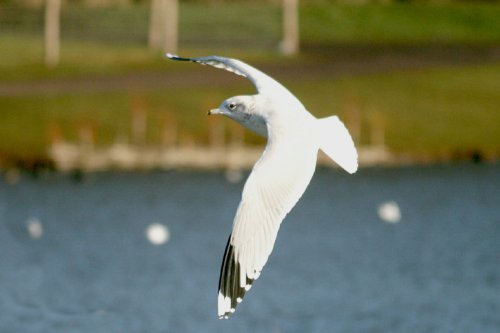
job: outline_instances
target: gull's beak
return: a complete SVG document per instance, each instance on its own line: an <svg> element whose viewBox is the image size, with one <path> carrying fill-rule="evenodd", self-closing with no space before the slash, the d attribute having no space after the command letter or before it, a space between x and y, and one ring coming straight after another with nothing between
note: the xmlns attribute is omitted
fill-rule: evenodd
<svg viewBox="0 0 500 333"><path fill-rule="evenodd" d="M216 108L214 109L212 109L208 111L208 115L212 115L223 114L223 111L219 110L221 109Z"/></svg>

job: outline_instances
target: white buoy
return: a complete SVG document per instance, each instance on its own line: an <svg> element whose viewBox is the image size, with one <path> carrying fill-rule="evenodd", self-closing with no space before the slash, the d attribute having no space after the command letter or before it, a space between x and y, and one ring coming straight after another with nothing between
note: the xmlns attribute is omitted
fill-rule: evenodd
<svg viewBox="0 0 500 333"><path fill-rule="evenodd" d="M400 209L398 205L395 201L389 201L379 205L378 210L378 215L381 220L388 223L396 223L400 222L401 218L401 213Z"/></svg>
<svg viewBox="0 0 500 333"><path fill-rule="evenodd" d="M242 181L243 177L243 171L238 169L227 169L225 173L226 180L231 183L238 183Z"/></svg>
<svg viewBox="0 0 500 333"><path fill-rule="evenodd" d="M30 217L26 222L26 227L29 234L33 239L38 239L42 237L43 233L43 226L41 222L38 218L34 217Z"/></svg>
<svg viewBox="0 0 500 333"><path fill-rule="evenodd" d="M160 245L164 244L168 241L170 237L170 233L168 229L165 225L158 223L153 223L148 226L146 230L146 235L148 239L152 244L156 245Z"/></svg>
<svg viewBox="0 0 500 333"><path fill-rule="evenodd" d="M21 177L19 170L13 168L8 170L5 173L5 178L6 182L10 185L14 185L18 183L20 179L20 175Z"/></svg>

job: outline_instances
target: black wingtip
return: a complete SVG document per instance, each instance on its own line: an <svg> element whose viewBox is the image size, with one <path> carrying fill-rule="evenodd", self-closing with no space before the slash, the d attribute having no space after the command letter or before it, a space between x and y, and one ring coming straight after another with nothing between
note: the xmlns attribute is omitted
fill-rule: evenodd
<svg viewBox="0 0 500 333"><path fill-rule="evenodd" d="M179 56L171 53L166 53L165 55L168 59L180 61L190 61L193 59L180 57Z"/></svg>
<svg viewBox="0 0 500 333"><path fill-rule="evenodd" d="M245 294L251 287L254 280L249 278L246 276L245 288L240 286L240 276L241 272L240 265L236 260L234 253L234 248L230 241L231 237L230 236L226 247L219 280L219 300L218 298L219 316L220 319L227 319L234 313L237 306L242 300Z"/></svg>

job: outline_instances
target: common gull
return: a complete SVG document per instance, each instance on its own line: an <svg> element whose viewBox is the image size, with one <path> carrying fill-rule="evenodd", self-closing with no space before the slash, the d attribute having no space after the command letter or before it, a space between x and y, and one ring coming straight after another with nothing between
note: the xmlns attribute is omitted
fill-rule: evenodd
<svg viewBox="0 0 500 333"><path fill-rule="evenodd" d="M190 61L227 70L250 80L257 89L257 94L231 97L222 102L218 108L210 110L209 114L223 115L236 121L245 127L267 138L267 144L261 157L255 164L244 186L241 199L234 219L232 232L227 243L221 268L218 295L218 317L227 319L259 276L273 248L280 224L302 195L309 184L315 170L318 150L322 151L350 174L354 173L358 167L356 148L347 129L337 116L318 119L308 112L301 102L286 88L268 75L239 60L216 56L185 58L167 53L169 60Z"/></svg>

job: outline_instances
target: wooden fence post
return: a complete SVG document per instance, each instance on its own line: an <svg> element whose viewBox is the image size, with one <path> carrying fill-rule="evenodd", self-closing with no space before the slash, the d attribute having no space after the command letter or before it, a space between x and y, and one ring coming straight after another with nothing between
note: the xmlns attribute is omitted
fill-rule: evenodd
<svg viewBox="0 0 500 333"><path fill-rule="evenodd" d="M178 0L164 0L164 15L165 19L164 26L164 38L163 51L173 53L177 52L178 36Z"/></svg>
<svg viewBox="0 0 500 333"><path fill-rule="evenodd" d="M281 51L286 55L293 55L298 53L299 49L299 34L298 11L298 0L283 0L283 40L281 46Z"/></svg>
<svg viewBox="0 0 500 333"><path fill-rule="evenodd" d="M377 112L376 112L372 114L371 119L370 135L371 137L370 143L372 146L376 146L381 147L385 146L385 131L384 120L381 115Z"/></svg>
<svg viewBox="0 0 500 333"><path fill-rule="evenodd" d="M177 51L178 37L178 0L151 0L150 19L148 39L149 48L175 53Z"/></svg>
<svg viewBox="0 0 500 333"><path fill-rule="evenodd" d="M46 0L45 21L45 62L46 66L51 67L57 66L59 62L60 54L60 16L61 0Z"/></svg>
<svg viewBox="0 0 500 333"><path fill-rule="evenodd" d="M162 35L162 28L161 30L162 24L162 0L151 0L150 8L149 29L148 40L148 44L151 49L161 49Z"/></svg>
<svg viewBox="0 0 500 333"><path fill-rule="evenodd" d="M132 134L132 138L133 142L132 143L138 146L143 146L146 144L147 126L147 107L144 101L141 97L135 97L132 104L132 122L131 126Z"/></svg>

